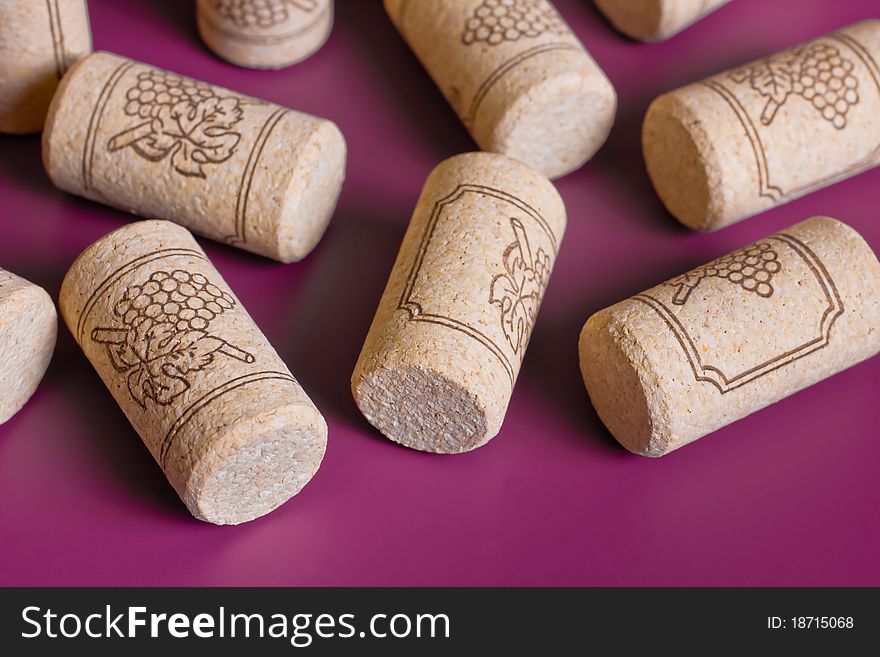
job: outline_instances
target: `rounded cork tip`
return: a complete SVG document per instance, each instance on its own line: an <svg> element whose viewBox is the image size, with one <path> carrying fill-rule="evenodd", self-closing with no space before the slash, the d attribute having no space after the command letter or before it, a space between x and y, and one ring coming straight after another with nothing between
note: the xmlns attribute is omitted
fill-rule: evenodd
<svg viewBox="0 0 880 657"><path fill-rule="evenodd" d="M439 373L426 368L408 365L386 365L364 372L356 371L352 383L353 395L360 410L370 423L391 440L410 448L433 453L454 454L470 451L488 442L498 432L490 430L486 411L475 396L464 387Z"/></svg>
<svg viewBox="0 0 880 657"><path fill-rule="evenodd" d="M509 106L493 131L487 150L503 154L528 165L548 178L555 179L577 170L595 154L607 140L614 123L617 104L616 92L608 79L600 72L576 70L548 78L533 86Z"/></svg>
<svg viewBox="0 0 880 657"><path fill-rule="evenodd" d="M645 371L647 360L640 352L639 346L627 338L624 327L613 320L613 307L592 315L583 327L579 340L579 357L581 373L591 401L600 419L615 439L630 452L643 456L658 457L671 451L670 441L663 436L667 433L662 427L656 426L649 407L650 387L647 380L651 374Z"/></svg>
<svg viewBox="0 0 880 657"><path fill-rule="evenodd" d="M304 418L302 406L293 406L280 410L274 410L259 417L251 417L228 430L195 465L182 497L193 515L199 519L216 525L235 525L253 520L271 512L299 493L317 472L325 453L327 441L327 425L317 411Z"/></svg>
<svg viewBox="0 0 880 657"><path fill-rule="evenodd" d="M648 174L657 193L665 207L679 222L694 230L711 231L724 225L721 212L720 173L710 139L702 122L697 119L691 109L673 93L661 96L651 104L644 120L642 134L643 153Z"/></svg>

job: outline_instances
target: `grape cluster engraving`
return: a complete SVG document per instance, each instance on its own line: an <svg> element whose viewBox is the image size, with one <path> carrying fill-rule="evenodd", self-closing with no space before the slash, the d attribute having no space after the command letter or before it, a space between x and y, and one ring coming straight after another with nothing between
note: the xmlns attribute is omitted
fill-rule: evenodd
<svg viewBox="0 0 880 657"><path fill-rule="evenodd" d="M748 82L754 90L767 99L760 121L767 126L771 125L778 111L786 102L791 95L796 95L811 103L820 114L838 130L846 128L849 109L859 103L858 80L853 74L854 64L840 52L838 47L825 41L806 45L757 62L734 71L730 74L733 80L739 83Z"/></svg>
<svg viewBox="0 0 880 657"><path fill-rule="evenodd" d="M113 152L130 147L142 157L152 162L160 162L168 156L175 171L185 176L205 178L204 165L224 162L233 155L242 135L233 130L243 117L242 99L232 96L221 96L209 85L160 70L147 70L138 74L136 83L126 93L125 114L139 120L137 124L117 134L108 141L108 149Z"/></svg>
<svg viewBox="0 0 880 657"><path fill-rule="evenodd" d="M774 292L772 281L774 275L781 271L781 265L778 254L770 242L762 241L728 255L671 280L666 284L676 288L672 301L676 305L684 305L702 281L708 278L721 278L739 286L744 290L764 298L770 298Z"/></svg>
<svg viewBox="0 0 880 657"><path fill-rule="evenodd" d="M567 26L554 8L545 0L483 0L466 22L462 40L465 45L481 42L491 45L497 45L505 41L512 42L524 37L535 38L547 32L563 35L567 33Z"/></svg>
<svg viewBox="0 0 880 657"><path fill-rule="evenodd" d="M525 349L551 272L551 258L541 247L534 254L522 222L514 217L510 221L515 238L506 248L502 257L505 272L495 276L492 280L489 303L499 306L502 329L515 354Z"/></svg>
<svg viewBox="0 0 880 657"><path fill-rule="evenodd" d="M314 11L318 5L318 0L214 0L213 5L220 17L240 28L256 27L266 29L285 22L290 18L291 7L307 13Z"/></svg>
<svg viewBox="0 0 880 657"><path fill-rule="evenodd" d="M113 312L124 327L95 328L91 335L92 340L105 346L114 370L128 375L127 384L132 398L144 409L148 399L160 405L167 405L190 388L192 375L208 367L219 354L247 363L254 363L254 355L208 333L211 322L236 304L232 296L215 286L204 275L180 270L154 272L141 284L128 287L114 306Z"/></svg>

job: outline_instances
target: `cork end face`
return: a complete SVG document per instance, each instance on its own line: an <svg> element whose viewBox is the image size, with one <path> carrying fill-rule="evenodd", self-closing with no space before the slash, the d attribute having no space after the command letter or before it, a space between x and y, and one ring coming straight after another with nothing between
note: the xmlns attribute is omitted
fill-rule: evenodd
<svg viewBox="0 0 880 657"><path fill-rule="evenodd" d="M486 411L468 390L438 373L412 366L397 365L381 367L360 376L356 374L353 383L353 393L359 408L369 422L391 440L410 448L433 453L454 454L470 451L484 444L498 432L490 429Z"/></svg>
<svg viewBox="0 0 880 657"><path fill-rule="evenodd" d="M57 315L54 304L46 291L35 285L26 284L0 300L0 340L3 356L0 360L0 424L5 423L23 407L35 392L47 369L55 348L57 333Z"/></svg>
<svg viewBox="0 0 880 657"><path fill-rule="evenodd" d="M312 134L301 155L288 184L277 235L277 259L285 263L299 261L313 250L324 234L334 213L344 180L347 155L347 147L344 137L338 127L332 121L320 120L320 125Z"/></svg>
<svg viewBox="0 0 880 657"><path fill-rule="evenodd" d="M644 159L651 182L665 207L680 222L693 230L708 231L719 227L719 199L713 197L713 190L721 188L708 139L705 134L705 128L686 107L672 96L666 95L659 98L651 105L644 120L642 138Z"/></svg>
<svg viewBox="0 0 880 657"><path fill-rule="evenodd" d="M584 326L579 339L579 357L581 373L591 401L600 419L616 440L629 451L642 456L660 456L668 451L653 420L650 412L648 396L636 365L637 359L633 349L627 348L626 342L607 311L603 311L592 316Z"/></svg>
<svg viewBox="0 0 880 657"><path fill-rule="evenodd" d="M273 511L298 493L312 478L318 470L326 449L327 431L325 422L319 416L312 426L303 426L301 421L272 421L259 433L251 422L239 432L233 431L222 439L218 447L194 469L184 500L195 518L219 525L236 525L256 519Z"/></svg>
<svg viewBox="0 0 880 657"><path fill-rule="evenodd" d="M549 78L532 88L511 105L497 124L487 149L521 161L551 179L559 178L578 169L590 159L605 142L613 126L616 110L616 94L610 82L600 73L579 71Z"/></svg>

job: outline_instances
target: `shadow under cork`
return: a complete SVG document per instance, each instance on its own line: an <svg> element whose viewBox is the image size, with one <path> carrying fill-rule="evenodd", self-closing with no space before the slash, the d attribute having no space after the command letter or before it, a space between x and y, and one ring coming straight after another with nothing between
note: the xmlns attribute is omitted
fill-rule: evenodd
<svg viewBox="0 0 880 657"><path fill-rule="evenodd" d="M28 135L0 135L0 176L4 180L4 184L8 184L25 189L29 192L41 194L51 193L55 189L44 169L41 157L41 134L30 134Z"/></svg>
<svg viewBox="0 0 880 657"><path fill-rule="evenodd" d="M303 289L296 310L287 319L289 326L284 334L290 336L286 342L278 345L280 354L319 408L365 429L368 433L378 435L360 413L352 397L350 379L401 243L405 226L377 219L375 210L341 210L334 220L334 231L323 244Z"/></svg>
<svg viewBox="0 0 880 657"><path fill-rule="evenodd" d="M66 328L60 325L58 341L49 374L64 389L70 413L80 429L60 438L67 439L71 436L87 436L88 442L80 446L78 450L87 451L90 459L97 463L118 491L130 491L132 498L175 520L188 521L190 517L185 507L149 453L147 449Z"/></svg>
<svg viewBox="0 0 880 657"><path fill-rule="evenodd" d="M365 61L372 65L374 72L372 79L381 89L383 95L394 101L387 104L396 108L395 117L399 125L404 126L407 133L418 135L435 155L434 159L439 161L457 153L475 151L477 147L458 118L428 74L396 29L384 9L382 2L378 0L374 2L336 2L335 29L344 31L347 37L363 51Z"/></svg>
<svg viewBox="0 0 880 657"><path fill-rule="evenodd" d="M150 19L154 17L175 32L189 40L195 40L200 44L196 22L196 10L194 1L170 0L128 0L124 3L128 12L139 15L149 15ZM136 8L130 6L135 4Z"/></svg>

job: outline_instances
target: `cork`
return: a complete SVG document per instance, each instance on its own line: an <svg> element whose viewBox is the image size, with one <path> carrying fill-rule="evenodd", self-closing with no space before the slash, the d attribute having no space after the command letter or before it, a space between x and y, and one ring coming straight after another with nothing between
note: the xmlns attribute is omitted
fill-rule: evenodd
<svg viewBox="0 0 880 657"><path fill-rule="evenodd" d="M661 456L879 353L880 349L880 264L869 246L855 230L832 218L816 216L594 314L585 324L579 340L580 364L585 383L596 412L615 438L628 450L646 456Z"/></svg>
<svg viewBox="0 0 880 657"><path fill-rule="evenodd" d="M333 24L333 0L196 0L198 31L206 45L219 57L238 66L259 69L279 69L301 61L316 52L328 38Z"/></svg>
<svg viewBox="0 0 880 657"><path fill-rule="evenodd" d="M579 168L601 147L611 130L616 110L616 94L613 86L550 2L543 0L460 0L456 1L384 0L388 15L463 122L480 149L503 154L527 164L549 178L559 177Z"/></svg>
<svg viewBox="0 0 880 657"><path fill-rule="evenodd" d="M39 132L42 128L52 96L65 72L80 58L93 50L86 0L3 0L0 4L0 132L18 134Z"/></svg>
<svg viewBox="0 0 880 657"><path fill-rule="evenodd" d="M654 42L668 39L729 2L731 0L595 0L596 6L616 29L633 39L649 42Z"/></svg>
<svg viewBox="0 0 880 657"><path fill-rule="evenodd" d="M660 96L650 106L643 124L643 149L648 172L658 194L670 213L686 226L703 231L716 230L876 166L880 160L880 28L880 20L872 19Z"/></svg>
<svg viewBox="0 0 880 657"><path fill-rule="evenodd" d="M40 287L7 271L0 269L0 359L0 424L4 423L19 411L35 392L47 369L55 347L57 331L57 316L54 304L46 291Z"/></svg>
<svg viewBox="0 0 880 657"><path fill-rule="evenodd" d="M326 448L327 428L324 419L188 231L168 221L150 220L130 224L101 238L82 253L65 276L60 295L60 310L73 336L193 516L214 524L238 524L269 513L301 490L318 469Z"/></svg>
<svg viewBox="0 0 880 657"><path fill-rule="evenodd" d="M104 52L97 52L77 63L64 78L50 108L43 137L43 161L50 178L60 189L140 215L159 217L178 223L197 233L286 263L303 258L318 243L333 213L344 178L346 144L335 123Z"/></svg>
<svg viewBox="0 0 880 657"><path fill-rule="evenodd" d="M353 396L366 419L390 439L413 449L442 453L461 453L485 444L499 432L566 225L565 207L553 184L529 167L499 154L469 153L453 157L439 164L427 178L352 377Z"/></svg>

